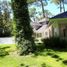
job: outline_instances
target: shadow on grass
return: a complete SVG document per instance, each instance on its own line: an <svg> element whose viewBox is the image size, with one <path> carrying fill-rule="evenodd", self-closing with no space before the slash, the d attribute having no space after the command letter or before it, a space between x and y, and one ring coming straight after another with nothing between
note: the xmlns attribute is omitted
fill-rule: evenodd
<svg viewBox="0 0 67 67"><path fill-rule="evenodd" d="M67 40L63 39L61 39L58 37L52 37L54 38L45 39L44 38L43 43L41 43L37 44L36 49L37 47L35 54L34 52L35 56L41 55L45 56L45 53L48 53L48 55L52 55L52 57L57 58L59 57L55 55L53 53L57 52L67 52ZM52 53L49 52L51 52L53 51L54 52ZM43 54L43 52L44 52L44 53Z"/></svg>
<svg viewBox="0 0 67 67"><path fill-rule="evenodd" d="M2 47L2 49L6 49L11 47L9 46L5 46L7 47Z"/></svg>
<svg viewBox="0 0 67 67"><path fill-rule="evenodd" d="M46 67L46 64L44 63L40 65L42 66L40 67Z"/></svg>
<svg viewBox="0 0 67 67"><path fill-rule="evenodd" d="M57 55L56 52L57 50L58 52L67 51L65 49L61 49L57 48L58 49L54 48L47 48L42 45L38 45L40 46L37 46L37 51L35 52L33 57L37 57L38 55L43 56L50 56L55 59L56 59L56 61L64 60L61 58L59 58L61 57Z"/></svg>
<svg viewBox="0 0 67 67"><path fill-rule="evenodd" d="M67 65L67 60L63 60L63 62L62 60L63 64Z"/></svg>
<svg viewBox="0 0 67 67"><path fill-rule="evenodd" d="M42 62L41 67L52 67L46 64L46 63L43 63Z"/></svg>
<svg viewBox="0 0 67 67"><path fill-rule="evenodd" d="M26 65L22 63L22 65L21 63L19 67L29 67L29 65Z"/></svg>
<svg viewBox="0 0 67 67"><path fill-rule="evenodd" d="M67 52L67 48L50 48L51 50L61 52ZM47 49L48 49L48 48L47 47Z"/></svg>
<svg viewBox="0 0 67 67"><path fill-rule="evenodd" d="M0 56L1 58L7 56L5 55L9 55L9 53L4 49L9 48L11 47L1 47L0 50Z"/></svg>
<svg viewBox="0 0 67 67"><path fill-rule="evenodd" d="M19 65L21 66L19 67L24 66L26 65L22 63L22 64Z"/></svg>

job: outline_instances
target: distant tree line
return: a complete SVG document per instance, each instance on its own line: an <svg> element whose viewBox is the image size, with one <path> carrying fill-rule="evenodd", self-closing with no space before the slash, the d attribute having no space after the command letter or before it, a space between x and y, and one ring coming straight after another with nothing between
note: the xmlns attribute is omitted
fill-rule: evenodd
<svg viewBox="0 0 67 67"><path fill-rule="evenodd" d="M10 18L10 12L11 10L9 8L9 3L8 5L7 1L4 1L0 2L0 37L6 37L11 36L12 28L12 20Z"/></svg>

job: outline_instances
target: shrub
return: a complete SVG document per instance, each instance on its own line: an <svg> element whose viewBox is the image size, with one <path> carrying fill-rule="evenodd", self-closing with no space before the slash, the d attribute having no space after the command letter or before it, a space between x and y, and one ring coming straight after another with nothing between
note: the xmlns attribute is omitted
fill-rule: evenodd
<svg viewBox="0 0 67 67"><path fill-rule="evenodd" d="M64 39L59 38L61 37L53 37L45 39L44 38L43 42L45 46L45 47L50 48L66 48L67 46L67 41Z"/></svg>

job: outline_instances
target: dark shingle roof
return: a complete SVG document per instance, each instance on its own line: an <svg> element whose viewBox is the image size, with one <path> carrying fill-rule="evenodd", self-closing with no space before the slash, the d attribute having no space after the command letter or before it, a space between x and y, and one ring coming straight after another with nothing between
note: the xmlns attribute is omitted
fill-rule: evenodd
<svg viewBox="0 0 67 67"><path fill-rule="evenodd" d="M61 13L49 19L61 18L67 18L67 11L62 13Z"/></svg>

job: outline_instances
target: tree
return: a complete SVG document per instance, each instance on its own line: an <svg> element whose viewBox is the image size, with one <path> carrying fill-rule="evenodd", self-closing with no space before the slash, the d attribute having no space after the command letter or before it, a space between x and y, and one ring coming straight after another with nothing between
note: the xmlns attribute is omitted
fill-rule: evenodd
<svg viewBox="0 0 67 67"><path fill-rule="evenodd" d="M37 4L39 2L42 4L40 5L42 9L42 13L44 18L45 16L44 7L44 3L47 3L47 0L28 0L28 3L32 3L35 2ZM45 6L46 6L46 5L45 4Z"/></svg>
<svg viewBox="0 0 67 67"><path fill-rule="evenodd" d="M42 7L43 18L44 17L45 17L44 7L43 2L44 1L40 0Z"/></svg>
<svg viewBox="0 0 67 67"><path fill-rule="evenodd" d="M62 0L63 8L63 9L65 13L65 8L64 3L65 5L64 0Z"/></svg>
<svg viewBox="0 0 67 67"><path fill-rule="evenodd" d="M34 17L37 12L36 13L36 8L32 7L34 8L29 8L29 13L30 17Z"/></svg>
<svg viewBox="0 0 67 67"><path fill-rule="evenodd" d="M36 0L27 0L27 3L30 4L34 2L36 2Z"/></svg>
<svg viewBox="0 0 67 67"><path fill-rule="evenodd" d="M60 5L60 12L62 12L62 8L65 13L65 11L64 0L52 0L52 2L58 5Z"/></svg>
<svg viewBox="0 0 67 67"><path fill-rule="evenodd" d="M11 9L7 8L8 6L7 1L3 1L1 2L0 3L0 19L1 17L0 22L0 35L1 33L0 37L11 36L12 27L11 24L12 24L10 18L10 12L9 11ZM3 11L3 12L2 13L2 11ZM8 10L8 9L9 9L9 10Z"/></svg>
<svg viewBox="0 0 67 67"><path fill-rule="evenodd" d="M0 36L1 36L3 32L2 31L2 25L3 27L2 23L3 25L2 21L3 23L2 16L1 7L0 9Z"/></svg>
<svg viewBox="0 0 67 67"><path fill-rule="evenodd" d="M5 8L3 15L2 13L2 17L3 23L2 21L3 25L3 35L6 36L11 36L12 28L12 22L9 17L10 17L9 14Z"/></svg>
<svg viewBox="0 0 67 67"><path fill-rule="evenodd" d="M30 52L34 52L35 50L35 46L34 41L32 35L33 32L29 22L30 22L29 14L28 11L28 7L27 0L12 0L12 6L14 14L14 18L16 22L16 41L18 45L17 45L19 49L20 55L25 54L29 54Z"/></svg>

